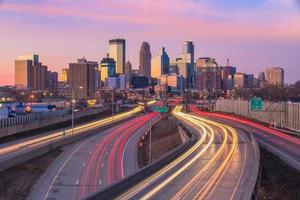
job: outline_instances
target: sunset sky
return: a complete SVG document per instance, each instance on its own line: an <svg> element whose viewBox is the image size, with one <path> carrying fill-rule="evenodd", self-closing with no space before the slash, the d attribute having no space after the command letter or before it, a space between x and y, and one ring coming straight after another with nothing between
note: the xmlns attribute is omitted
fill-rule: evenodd
<svg viewBox="0 0 300 200"><path fill-rule="evenodd" d="M99 61L105 56L108 50L108 40L113 38L120 37L127 40L127 57L133 64L134 68L138 68L138 53L142 41L150 42L152 55L156 55L160 47L165 46L169 56L173 59L181 54L183 40L193 40L195 44L195 57L209 56L216 58L219 65L224 65L229 57L231 64L238 67L238 71L257 74L266 67L273 66L279 66L284 68L286 74L285 79L288 84L300 79L300 4L298 0L164 0L44 0L0 0L0 85L14 84L14 60L18 55L35 53L40 55L40 61L49 66L50 70L61 71L61 67L67 67L69 62L74 62L78 58L85 56L88 60Z"/></svg>

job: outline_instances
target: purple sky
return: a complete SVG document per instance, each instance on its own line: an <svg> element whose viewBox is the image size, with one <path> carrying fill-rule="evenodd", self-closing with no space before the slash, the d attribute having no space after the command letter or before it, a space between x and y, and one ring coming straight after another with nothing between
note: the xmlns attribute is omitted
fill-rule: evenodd
<svg viewBox="0 0 300 200"><path fill-rule="evenodd" d="M229 57L232 65L238 66L238 71L256 74L268 66L280 66L284 68L286 73L286 82L291 83L299 79L300 69L300 5L299 0L253 0L249 1L239 0L127 0L17 0L0 0L0 49L1 53L0 60L0 85L14 84L14 60L18 55L36 53L40 55L40 60L52 70L60 72L62 67L67 67L69 62L74 62L77 58L85 56L89 60L98 61L105 57L108 50L108 39L119 37L127 39L127 56L136 69L138 65L138 53L142 41L148 41L151 46L152 55L156 55L160 47L165 46L169 55L172 59L181 54L183 41L188 39L194 41L196 57L210 56L216 58L219 64L224 65Z"/></svg>

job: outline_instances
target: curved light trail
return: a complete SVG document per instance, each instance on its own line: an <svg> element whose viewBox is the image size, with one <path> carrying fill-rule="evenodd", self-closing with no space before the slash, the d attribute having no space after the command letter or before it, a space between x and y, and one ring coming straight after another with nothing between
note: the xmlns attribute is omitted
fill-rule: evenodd
<svg viewBox="0 0 300 200"><path fill-rule="evenodd" d="M117 199L159 199L163 198L180 199L204 199L211 198L218 186L225 183L224 176L228 173L229 167L233 165L233 159L235 158L244 157L245 153L241 153L237 148L243 148L238 145L239 141L238 133L232 127L196 116L191 115L180 112L181 107L176 107L173 112L173 113L179 120L196 129L200 139L196 143L193 147L163 168L130 189L124 193L117 197ZM240 159L239 174L237 171L236 184L232 185L229 190L228 199L232 198L238 190L237 188L241 187L241 183L245 177L244 171L246 160L247 159ZM220 144L214 143L217 141L220 134L222 139ZM188 181L186 176L188 173L191 177ZM168 197L165 193L170 193ZM202 161L205 156L206 160ZM174 185L179 187L174 188Z"/></svg>
<svg viewBox="0 0 300 200"><path fill-rule="evenodd" d="M27 139L27 140L12 144L1 147L0 152L0 159L25 150L30 147L36 146L41 144L53 142L66 137L71 137L78 134L83 134L88 131L92 130L111 123L117 121L119 121L133 115L138 113L139 112L143 109L143 106L138 106L138 107L131 110L127 112L119 114L103 119L93 122L88 123L74 128L74 131L72 135L72 129L67 129L64 135L63 131L56 132L48 135L37 137L39 138Z"/></svg>

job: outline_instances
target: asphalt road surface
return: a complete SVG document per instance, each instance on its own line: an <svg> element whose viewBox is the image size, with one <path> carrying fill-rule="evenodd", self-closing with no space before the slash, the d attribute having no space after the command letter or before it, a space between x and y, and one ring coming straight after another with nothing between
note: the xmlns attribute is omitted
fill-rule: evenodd
<svg viewBox="0 0 300 200"><path fill-rule="evenodd" d="M276 130L269 128L257 123L244 119L237 117L219 113L210 113L201 111L195 107L192 107L193 112L199 116L206 117L224 123L228 124L238 129L244 130L248 132L253 134L260 145L270 150L296 169L300 170L300 139L286 134Z"/></svg>
<svg viewBox="0 0 300 200"><path fill-rule="evenodd" d="M139 139L143 136L150 125L160 119L159 113L150 113L141 116L105 131L99 133L89 138L72 145L68 151L55 163L49 169L42 178L37 184L30 196L30 199L55 199L60 200L81 199L134 173L138 169L137 162L137 151Z"/></svg>
<svg viewBox="0 0 300 200"><path fill-rule="evenodd" d="M194 146L182 155L172 162L119 196L118 199L185 199L189 200L194 199L250 199L256 180L259 164L259 154L256 143L247 134L240 130L238 131L231 127L209 120L180 112L180 106L174 110L174 115L192 129L197 136L198 140Z"/></svg>

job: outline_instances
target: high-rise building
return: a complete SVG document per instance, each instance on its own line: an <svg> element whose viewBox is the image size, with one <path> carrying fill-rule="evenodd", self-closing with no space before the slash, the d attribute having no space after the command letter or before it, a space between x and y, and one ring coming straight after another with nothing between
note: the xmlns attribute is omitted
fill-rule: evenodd
<svg viewBox="0 0 300 200"><path fill-rule="evenodd" d="M128 89L130 88L132 75L132 65L128 60L125 66L125 72L126 88Z"/></svg>
<svg viewBox="0 0 300 200"><path fill-rule="evenodd" d="M38 63L39 61L39 55L34 54L30 54L28 55L22 55L17 57L17 60L31 60L33 64L34 65Z"/></svg>
<svg viewBox="0 0 300 200"><path fill-rule="evenodd" d="M68 83L69 69L67 68L62 68L61 79L62 82L67 83Z"/></svg>
<svg viewBox="0 0 300 200"><path fill-rule="evenodd" d="M194 63L194 46L193 41L189 40L190 41L185 41L183 47L183 52L182 59L189 63Z"/></svg>
<svg viewBox="0 0 300 200"><path fill-rule="evenodd" d="M178 74L182 76L185 80L185 84L187 88L191 88L192 86L193 69L194 65L191 63L189 63L182 59L179 59L177 62L178 70Z"/></svg>
<svg viewBox="0 0 300 200"><path fill-rule="evenodd" d="M69 77L70 95L74 97L76 99L91 99L95 97L95 93L96 91L99 87L99 78L98 63L96 62L88 61L84 58L82 59L78 59L78 63L70 63L69 66Z"/></svg>
<svg viewBox="0 0 300 200"><path fill-rule="evenodd" d="M221 87L223 91L230 90L232 90L234 87L234 81L233 83L235 72L236 74L236 67L232 66L224 66L222 67L221 68Z"/></svg>
<svg viewBox="0 0 300 200"><path fill-rule="evenodd" d="M240 89L245 87L246 78L246 74L244 73L236 73L234 77L234 86L236 89Z"/></svg>
<svg viewBox="0 0 300 200"><path fill-rule="evenodd" d="M209 91L207 92L219 90L221 89L221 67L218 67L218 63L216 63L215 59L213 59L208 57L204 57L196 60L196 88L200 90L201 91Z"/></svg>
<svg viewBox="0 0 300 200"><path fill-rule="evenodd" d="M149 78L150 80L151 74L151 55L150 46L148 42L143 42L141 46L140 53L140 59L139 72L141 76L145 76Z"/></svg>
<svg viewBox="0 0 300 200"><path fill-rule="evenodd" d="M46 84L46 89L49 91L56 91L58 87L58 74L57 72L47 71L46 74L46 81L45 86Z"/></svg>
<svg viewBox="0 0 300 200"><path fill-rule="evenodd" d="M181 60L181 58L176 58L175 60L171 60L170 63L169 73L172 74L179 74L178 63L179 60Z"/></svg>
<svg viewBox="0 0 300 200"><path fill-rule="evenodd" d="M285 86L284 85L284 70L282 68L278 67L270 67L272 68L267 68L265 71L266 80L269 85L275 85L281 87Z"/></svg>
<svg viewBox="0 0 300 200"><path fill-rule="evenodd" d="M28 89L32 89L33 81L33 66L38 64L39 60L39 57L40 56L32 54L34 55L26 55L18 56L16 60L15 61L15 86L18 88Z"/></svg>
<svg viewBox="0 0 300 200"><path fill-rule="evenodd" d="M36 64L32 66L31 71L31 82L32 80L31 90L37 91L41 90L45 90L46 88L46 73L48 69L48 67L39 62L39 63Z"/></svg>
<svg viewBox="0 0 300 200"><path fill-rule="evenodd" d="M170 62L169 57L166 52L164 46L156 57L152 58L151 63L151 77L153 78L157 78L164 74L169 74L169 64Z"/></svg>
<svg viewBox="0 0 300 200"><path fill-rule="evenodd" d="M107 77L112 77L116 76L116 71L115 73L116 67L116 63L114 59L109 57L109 54L107 54L107 57L102 59L100 63L100 68L101 76L100 74L101 81L105 81Z"/></svg>
<svg viewBox="0 0 300 200"><path fill-rule="evenodd" d="M31 69L33 65L31 60L15 60L15 86L18 88L27 89L31 89Z"/></svg>
<svg viewBox="0 0 300 200"><path fill-rule="evenodd" d="M115 60L116 64L116 73L119 74L123 74L124 72L125 65L126 51L126 41L123 39L111 39L113 40L109 40L109 56Z"/></svg>
<svg viewBox="0 0 300 200"><path fill-rule="evenodd" d="M163 86L167 86L170 91L178 94L182 94L185 88L185 78L181 75L173 74L169 74L171 75L162 75L159 79L159 85Z"/></svg>
<svg viewBox="0 0 300 200"><path fill-rule="evenodd" d="M265 73L263 72L259 72L258 81L259 79L259 88L264 88L266 86L267 82L266 83Z"/></svg>

